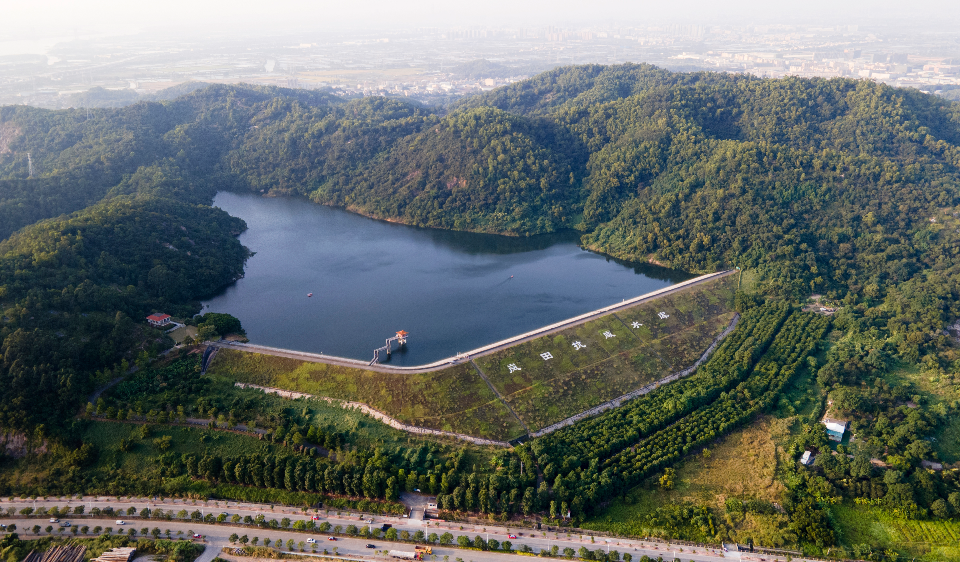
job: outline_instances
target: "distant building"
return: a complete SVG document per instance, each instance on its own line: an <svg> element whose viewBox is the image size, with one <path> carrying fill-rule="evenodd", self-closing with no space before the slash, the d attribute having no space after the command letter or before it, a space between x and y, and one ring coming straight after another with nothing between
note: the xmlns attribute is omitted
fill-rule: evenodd
<svg viewBox="0 0 960 562"><path fill-rule="evenodd" d="M151 326L157 327L161 327L166 326L172 323L172 319L170 315L161 313L155 313L145 318Z"/></svg>
<svg viewBox="0 0 960 562"><path fill-rule="evenodd" d="M828 438L837 442L842 441L845 432L847 428L848 422L844 420L839 420L831 418L824 418L822 422L826 427Z"/></svg>

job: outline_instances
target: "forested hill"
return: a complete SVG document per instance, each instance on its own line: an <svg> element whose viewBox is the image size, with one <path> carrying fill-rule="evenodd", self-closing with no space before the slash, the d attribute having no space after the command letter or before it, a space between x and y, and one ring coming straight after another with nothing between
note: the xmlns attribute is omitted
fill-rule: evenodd
<svg viewBox="0 0 960 562"><path fill-rule="evenodd" d="M210 275L182 276L185 287L161 295L149 276L157 266L176 273L181 254L161 252L144 260L132 246L110 244L145 211L160 230L184 218L187 231L202 230L211 246L241 228L206 208L218 188L305 195L320 203L422 226L523 235L577 227L589 247L625 259L652 260L697 272L735 265L759 271L764 292L794 298L818 291L858 306L872 323L896 334L903 357L919 358L937 340L945 322L957 316L960 287L956 212L960 161L960 105L911 90L900 90L866 81L785 78L779 81L713 73L675 74L647 65L563 67L441 110L381 97L345 100L321 92L215 85L172 100L111 109L49 111L22 106L0 107L0 239L28 226L1 247L0 299L9 311L0 332L6 350L11 333L45 329L37 319L72 305L72 315L96 310L101 318L141 314L155 306L184 307L242 269L243 254L238 246L210 255ZM106 226L88 231L127 268L113 276L98 276L78 224ZM87 283L121 292L134 287L128 301L54 299L55 284L82 286ZM87 370L104 368L123 354L105 351ZM56 242L57 252L30 247L36 237ZM28 178L26 153L34 159L35 177ZM32 285L19 279L48 279L49 285ZM75 211L74 217L29 225Z"/></svg>

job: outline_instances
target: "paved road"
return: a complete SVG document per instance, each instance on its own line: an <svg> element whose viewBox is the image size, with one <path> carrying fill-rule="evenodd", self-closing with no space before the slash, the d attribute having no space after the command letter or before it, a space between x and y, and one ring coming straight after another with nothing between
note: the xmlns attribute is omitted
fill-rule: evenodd
<svg viewBox="0 0 960 562"><path fill-rule="evenodd" d="M595 550L601 548L632 553L635 560L645 554L653 558L662 556L669 561L674 554L685 562L690 559L697 562L716 561L725 557L723 552L716 549L682 546L659 542L599 537L592 540L588 534L574 535L437 521L412 521L404 518L349 514L337 515L336 510L319 510L320 521L344 527L351 524L361 527L372 518L375 526L387 523L398 529L413 533L421 529L425 534L450 532L455 538L462 535L472 538L481 534L485 539L510 540L515 549L524 544L536 551L558 546L561 551L568 547L577 550L582 546ZM76 525L113 527L115 533L120 527L114 523L118 518L126 522L125 528L151 528L170 529L175 539L179 530L186 534L191 531L206 535L209 547L197 562L210 562L223 547L229 545L228 537L233 533L253 537L300 541L309 538L317 538L319 550L337 548L340 554L378 559L365 545L372 542L379 549L412 550L411 544L389 543L381 539L340 538L334 543L318 532L311 533L226 524L214 525L192 521L143 519L116 514L113 518L83 518L60 516L61 521L70 521ZM313 513L298 509L234 502L177 500L153 501L143 498L122 501L114 498L90 498L82 500L14 500L0 497L0 509L32 507L71 506L83 505L88 513L92 507L123 509L133 506L139 511L143 507L193 511L199 509L204 514L225 512L231 515L264 515L267 520L288 517L293 521L310 519ZM458 557L468 562L501 562L516 555L466 550L448 547L435 547L434 552L440 561L444 555L452 560ZM0 524L16 523L20 531L39 525L44 528L48 525L47 519L0 516ZM772 556L728 553L726 557L752 561L785 559ZM508 533L515 533L519 538L509 539Z"/></svg>
<svg viewBox="0 0 960 562"><path fill-rule="evenodd" d="M412 551L413 547L410 543L389 542L381 539L337 537L337 541L328 541L325 534L283 530L265 529L247 526L219 525L182 521L168 521L125 519L125 525L119 526L113 518L82 519L61 517L61 521L69 521L76 526L112 528L114 534L136 529L139 537L141 529L158 527L164 534L169 528L172 538L187 537L189 532L203 534L206 548L196 562L210 562L220 553L223 547L230 546L229 538L231 534L245 535L249 538L258 537L262 546L264 539L270 538L272 546L277 541L293 540L295 544L310 538L316 539L318 552L337 550L337 554L349 557L377 560L393 560L373 551L378 550L401 550ZM524 544L531 546L537 552L555 545L562 549L568 547L577 549L582 545L592 549L607 548L623 553L629 552L637 559L644 554L653 558L661 556L668 560L675 555L685 561L689 560L697 562L715 562L725 557L722 553L703 549L676 551L664 546L622 544L613 541L608 545L602 539L593 544L588 540L580 542L577 537L556 539L548 536L535 538L523 537L511 540L515 549ZM526 560L517 555L495 552L467 550L452 547L434 546L433 551L436 560L461 558L467 562L501 562ZM15 522L19 534L25 538L33 538L32 532L25 531L35 525L45 527L52 524L43 519L12 518L3 517L0 522L7 525ZM62 530L61 534L72 536L72 528ZM311 552L309 544L305 544L306 552ZM375 548L366 548L366 544L373 544ZM430 532L442 533L431 527ZM495 533L489 533L490 538L496 537ZM476 534L468 534L471 540ZM453 532L455 537L462 533Z"/></svg>

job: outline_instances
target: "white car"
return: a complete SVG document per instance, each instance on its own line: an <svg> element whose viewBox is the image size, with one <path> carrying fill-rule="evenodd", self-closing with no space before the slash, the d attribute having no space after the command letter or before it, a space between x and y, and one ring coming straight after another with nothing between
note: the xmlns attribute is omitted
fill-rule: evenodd
<svg viewBox="0 0 960 562"><path fill-rule="evenodd" d="M125 525L125 522L122 520L118 520L114 523L117 525Z"/></svg>
<svg viewBox="0 0 960 562"><path fill-rule="evenodd" d="M314 544L317 542L316 539L312 538L308 538L306 541L307 543Z"/></svg>
<svg viewBox="0 0 960 562"><path fill-rule="evenodd" d="M55 518L50 518L49 521L51 523L55 523L59 522L59 519Z"/></svg>

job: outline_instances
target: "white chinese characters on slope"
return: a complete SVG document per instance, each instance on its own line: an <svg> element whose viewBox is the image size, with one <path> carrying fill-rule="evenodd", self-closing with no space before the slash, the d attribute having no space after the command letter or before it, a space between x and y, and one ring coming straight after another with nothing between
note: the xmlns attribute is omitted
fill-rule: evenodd
<svg viewBox="0 0 960 562"><path fill-rule="evenodd" d="M552 354L549 352L543 352L545 353L541 353L540 355L545 361L550 359L553 358Z"/></svg>
<svg viewBox="0 0 960 562"><path fill-rule="evenodd" d="M572 345L575 350L579 350L585 348L587 346L579 341L575 341Z"/></svg>
<svg viewBox="0 0 960 562"><path fill-rule="evenodd" d="M514 363L512 363L508 365L509 372L511 373L517 371L523 370Z"/></svg>
<svg viewBox="0 0 960 562"><path fill-rule="evenodd" d="M603 334L606 339L617 337L611 331L607 330L606 330L602 332L602 336Z"/></svg>
<svg viewBox="0 0 960 562"><path fill-rule="evenodd" d="M631 325L631 326L633 329L637 329L643 325L637 321L634 321Z"/></svg>
<svg viewBox="0 0 960 562"><path fill-rule="evenodd" d="M670 315L665 313L665 312L662 311L658 313L658 315L660 318L660 319L664 320L670 317Z"/></svg>

